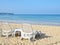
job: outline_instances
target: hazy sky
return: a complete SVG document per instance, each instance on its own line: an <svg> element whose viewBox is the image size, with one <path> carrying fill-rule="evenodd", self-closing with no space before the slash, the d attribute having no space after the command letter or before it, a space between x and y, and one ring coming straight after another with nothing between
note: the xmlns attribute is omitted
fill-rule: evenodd
<svg viewBox="0 0 60 45"><path fill-rule="evenodd" d="M0 12L7 12L20 13L60 13L60 0L0 0Z"/></svg>

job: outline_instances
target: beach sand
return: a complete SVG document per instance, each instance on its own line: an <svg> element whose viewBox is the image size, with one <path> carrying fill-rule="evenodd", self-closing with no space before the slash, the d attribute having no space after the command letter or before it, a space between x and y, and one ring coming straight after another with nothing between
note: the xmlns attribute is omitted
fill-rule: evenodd
<svg viewBox="0 0 60 45"><path fill-rule="evenodd" d="M28 45L60 45L60 26L56 26L48 25L42 25L32 24L32 29L35 30L41 31L47 35L48 36L50 37L45 37L41 39L37 40L33 42L28 40L21 40L20 37L8 37L10 38L4 37L0 37L0 45L1 43L4 44L5 43L7 45L19 45L23 44ZM22 24L14 23L8 23L9 25L5 25L4 22L0 22L0 30L4 30L3 29L7 30L12 29L13 30L17 28L22 28ZM6 23L6 24L7 24L7 23Z"/></svg>

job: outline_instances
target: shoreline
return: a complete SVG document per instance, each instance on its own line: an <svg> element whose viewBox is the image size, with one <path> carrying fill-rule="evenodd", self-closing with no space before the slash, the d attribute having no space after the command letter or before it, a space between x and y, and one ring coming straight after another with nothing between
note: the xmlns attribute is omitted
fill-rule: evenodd
<svg viewBox="0 0 60 45"><path fill-rule="evenodd" d="M48 22L38 22L40 23L29 21L20 21L16 20L18 21L14 20L0 20L0 24L1 22L6 23L14 23L18 24L27 23L34 25L42 25L53 26L60 26L60 23L56 23Z"/></svg>

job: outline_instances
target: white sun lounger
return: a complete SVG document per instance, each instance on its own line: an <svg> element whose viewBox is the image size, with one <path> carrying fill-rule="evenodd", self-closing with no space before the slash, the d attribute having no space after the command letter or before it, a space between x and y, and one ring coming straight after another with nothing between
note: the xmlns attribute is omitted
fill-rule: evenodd
<svg viewBox="0 0 60 45"><path fill-rule="evenodd" d="M12 34L12 31L11 30L7 31L6 30L2 30L2 35L7 37Z"/></svg>
<svg viewBox="0 0 60 45"><path fill-rule="evenodd" d="M21 38L27 39L31 40L30 39L32 36L32 30L33 32L31 24L23 23L22 26L22 30L23 30Z"/></svg>

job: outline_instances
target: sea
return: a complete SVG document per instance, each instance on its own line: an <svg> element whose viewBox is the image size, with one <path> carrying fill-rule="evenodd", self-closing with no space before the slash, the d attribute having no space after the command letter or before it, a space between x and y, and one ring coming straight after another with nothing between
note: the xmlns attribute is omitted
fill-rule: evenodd
<svg viewBox="0 0 60 45"><path fill-rule="evenodd" d="M22 23L26 23L37 24L50 25L56 25L60 26L60 14L12 14L14 15L10 14L4 14L6 15L2 14L4 15L0 14L0 21L9 22Z"/></svg>

